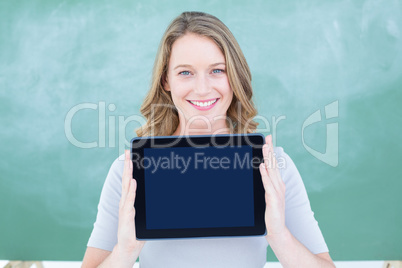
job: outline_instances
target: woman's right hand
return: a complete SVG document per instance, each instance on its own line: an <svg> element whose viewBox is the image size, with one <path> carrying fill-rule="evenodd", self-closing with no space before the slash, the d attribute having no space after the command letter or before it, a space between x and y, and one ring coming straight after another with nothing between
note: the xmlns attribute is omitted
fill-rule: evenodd
<svg viewBox="0 0 402 268"><path fill-rule="evenodd" d="M134 265L146 241L138 241L136 238L136 233L134 220L135 216L135 210L134 205L136 194L136 181L133 177L133 165L130 156L130 151L125 149L125 156L124 169L122 177L122 188L121 197L119 205L118 239L118 242L115 248L118 250L122 263Z"/></svg>

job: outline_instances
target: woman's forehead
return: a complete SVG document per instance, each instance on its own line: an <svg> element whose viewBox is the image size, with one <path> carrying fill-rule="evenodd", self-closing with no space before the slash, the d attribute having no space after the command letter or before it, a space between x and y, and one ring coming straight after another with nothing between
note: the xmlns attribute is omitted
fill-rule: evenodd
<svg viewBox="0 0 402 268"><path fill-rule="evenodd" d="M223 54L220 49L213 40L207 37L202 36L195 34L189 33L191 34L186 34L178 39L174 42L172 47L171 54L170 63L174 65L190 65L198 63L208 63L208 65L218 63L225 63L225 58Z"/></svg>

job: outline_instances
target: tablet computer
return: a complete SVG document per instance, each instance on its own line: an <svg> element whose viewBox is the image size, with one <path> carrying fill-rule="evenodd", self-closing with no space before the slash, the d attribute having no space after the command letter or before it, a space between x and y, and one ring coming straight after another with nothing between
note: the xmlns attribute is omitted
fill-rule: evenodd
<svg viewBox="0 0 402 268"><path fill-rule="evenodd" d="M233 134L186 136L141 137L132 139L131 144L131 159L133 163L133 178L137 180L137 188L135 204L136 214L135 218L136 234L138 240L210 237L258 236L267 234L264 219L265 205L264 190L258 165L263 162L262 147L264 143L264 135L257 133L252 134Z"/></svg>

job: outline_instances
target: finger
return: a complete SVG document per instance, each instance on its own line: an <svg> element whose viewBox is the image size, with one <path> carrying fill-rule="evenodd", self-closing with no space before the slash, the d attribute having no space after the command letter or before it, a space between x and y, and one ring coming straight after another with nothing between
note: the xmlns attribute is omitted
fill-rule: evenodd
<svg viewBox="0 0 402 268"><path fill-rule="evenodd" d="M269 142L270 136L273 137L271 136L273 135L267 135L265 138L265 143L268 144L269 144Z"/></svg>
<svg viewBox="0 0 402 268"><path fill-rule="evenodd" d="M126 176L126 180L127 179L126 182L130 182L129 181L127 178L129 178L130 178L132 174L130 174L131 165L130 164L131 161L130 156L130 152L129 150L125 150L125 160L124 165L123 176Z"/></svg>
<svg viewBox="0 0 402 268"><path fill-rule="evenodd" d="M136 192L137 184L135 179L131 179L130 184L129 191L126 202L125 206L125 210L124 210L127 216L127 224L133 228L134 237L136 237L135 218L136 212L134 206L136 196Z"/></svg>
<svg viewBox="0 0 402 268"><path fill-rule="evenodd" d="M132 221L133 223L135 213L134 204L135 197L136 193L136 181L133 179L131 179L129 187L129 191L128 191L126 199L125 199L121 210L123 214L124 222L125 222L131 226Z"/></svg>
<svg viewBox="0 0 402 268"><path fill-rule="evenodd" d="M130 183L130 192L128 198L128 206L132 207L131 208L132 214L131 218L133 219L133 223L132 225L134 229L134 237L136 237L135 218L136 212L134 207L136 195L137 183L135 179L132 179ZM144 242L146 241L141 241L142 244L146 243Z"/></svg>
<svg viewBox="0 0 402 268"><path fill-rule="evenodd" d="M136 194L136 190L137 184L135 179L131 179L130 183L129 192L127 197L127 201L128 205L129 206L133 207L134 205Z"/></svg>
<svg viewBox="0 0 402 268"><path fill-rule="evenodd" d="M276 173L278 170L277 160L275 155L272 139L272 135L269 135L268 144L269 150L272 154L272 169L275 170Z"/></svg>
<svg viewBox="0 0 402 268"><path fill-rule="evenodd" d="M269 148L272 153L272 170L271 168L270 172L276 175L274 176L272 176L275 185L278 186L281 191L284 192L285 186L285 184L283 180L282 179L278 165L278 162L274 152L274 149L272 139L272 135L269 136L268 142Z"/></svg>
<svg viewBox="0 0 402 268"><path fill-rule="evenodd" d="M125 201L129 190L130 180L130 166L129 162L131 161L130 159L130 155L128 150L125 150L125 158L123 171L122 180L122 188L121 199L124 204Z"/></svg>
<svg viewBox="0 0 402 268"><path fill-rule="evenodd" d="M263 155L265 168L267 168L268 174L271 175L268 170L268 167L272 165L272 161L269 154L269 148L268 144L264 144L263 149L262 147L263 153Z"/></svg>
<svg viewBox="0 0 402 268"><path fill-rule="evenodd" d="M264 164L262 162L259 167L260 169L261 176L264 188L266 193L271 194L275 194L275 189L273 185L270 177L268 173Z"/></svg>
<svg viewBox="0 0 402 268"><path fill-rule="evenodd" d="M264 144L263 149L264 163L269 175L271 176L276 175L277 169L277 163L274 152L271 148L269 144Z"/></svg>
<svg viewBox="0 0 402 268"><path fill-rule="evenodd" d="M272 143L272 137L270 134L268 137L268 144L263 145L263 152L265 156L264 158L264 162L269 175L273 185L276 191L281 191L281 187L280 182L281 179L280 174L278 177L277 163L276 158L274 154Z"/></svg>

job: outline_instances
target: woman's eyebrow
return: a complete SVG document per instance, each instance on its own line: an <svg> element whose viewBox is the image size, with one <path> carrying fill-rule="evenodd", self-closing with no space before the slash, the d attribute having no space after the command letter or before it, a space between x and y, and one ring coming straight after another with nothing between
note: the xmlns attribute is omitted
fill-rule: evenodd
<svg viewBox="0 0 402 268"><path fill-rule="evenodd" d="M188 67L186 68L192 67L192 65L186 64L179 64L181 65L177 65L174 69L174 70L181 67ZM209 67L213 67L219 65L225 65L225 63L223 62L218 62L220 63L215 63L210 65Z"/></svg>
<svg viewBox="0 0 402 268"><path fill-rule="evenodd" d="M215 63L210 65L210 67L213 67L219 65L225 65L225 63L223 62L218 62L220 63Z"/></svg>
<svg viewBox="0 0 402 268"><path fill-rule="evenodd" d="M174 70L181 67L193 67L191 65L185 64L179 64L181 65L177 65L174 69Z"/></svg>

